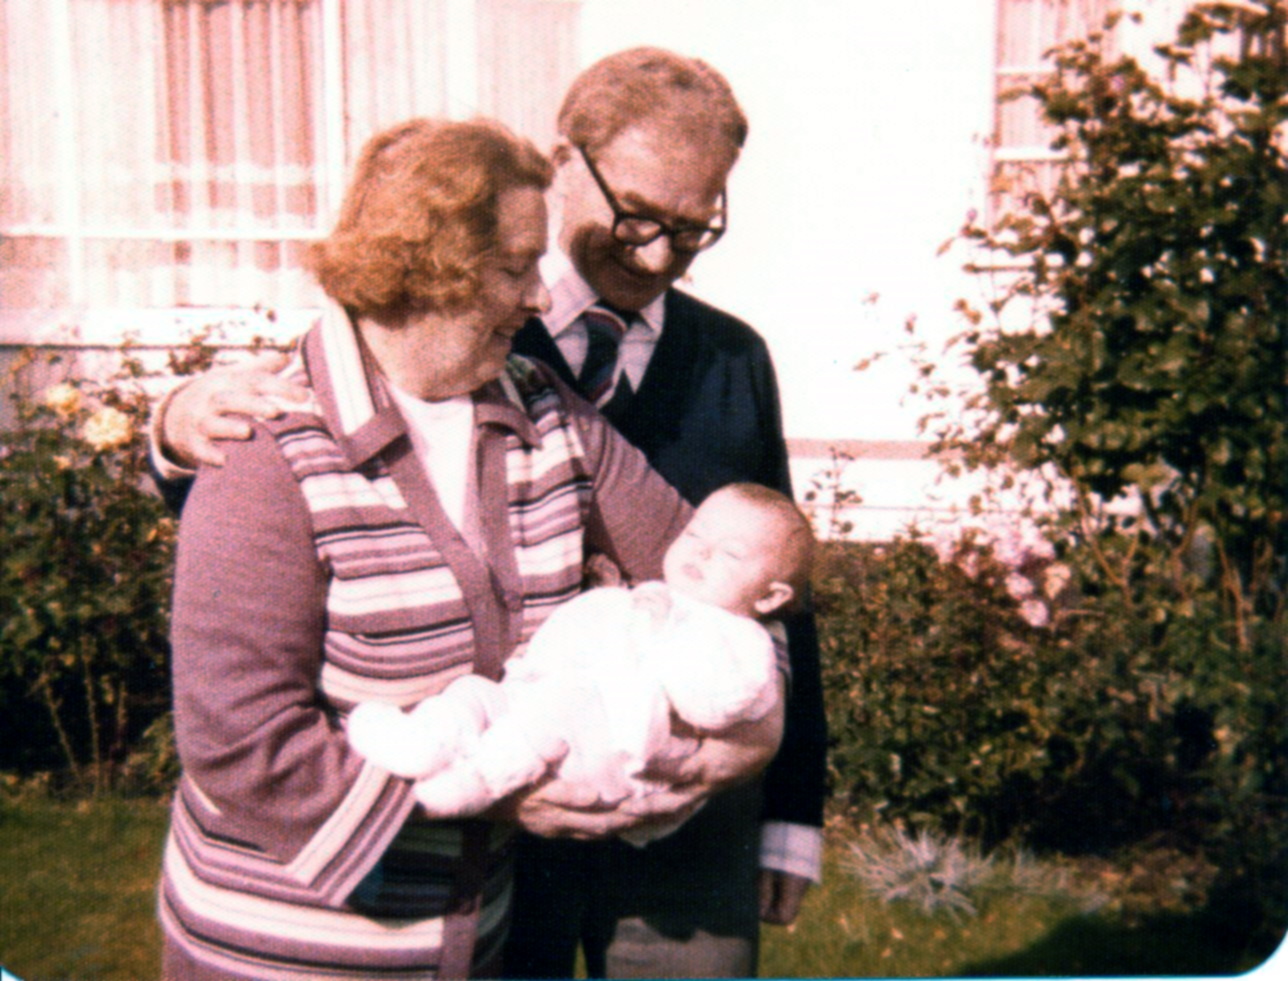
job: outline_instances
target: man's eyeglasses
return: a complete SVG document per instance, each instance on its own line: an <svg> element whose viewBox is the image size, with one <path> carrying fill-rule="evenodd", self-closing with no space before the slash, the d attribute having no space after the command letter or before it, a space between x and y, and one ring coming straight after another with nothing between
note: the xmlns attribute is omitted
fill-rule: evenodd
<svg viewBox="0 0 1288 981"><path fill-rule="evenodd" d="M578 151L612 211L614 218L612 233L615 240L630 247L642 247L665 235L670 241L673 251L684 254L694 254L710 247L723 235L727 227L727 192L722 189L719 199L719 216L712 225L670 225L655 218L624 210L584 148L577 146Z"/></svg>

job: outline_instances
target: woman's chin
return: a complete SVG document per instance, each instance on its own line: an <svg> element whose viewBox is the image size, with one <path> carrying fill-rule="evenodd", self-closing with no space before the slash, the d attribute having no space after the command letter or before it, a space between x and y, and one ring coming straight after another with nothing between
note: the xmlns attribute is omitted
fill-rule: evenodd
<svg viewBox="0 0 1288 981"><path fill-rule="evenodd" d="M500 377L504 370L509 353L508 346L505 353L487 359L478 369L475 374L478 386L480 387L493 381Z"/></svg>

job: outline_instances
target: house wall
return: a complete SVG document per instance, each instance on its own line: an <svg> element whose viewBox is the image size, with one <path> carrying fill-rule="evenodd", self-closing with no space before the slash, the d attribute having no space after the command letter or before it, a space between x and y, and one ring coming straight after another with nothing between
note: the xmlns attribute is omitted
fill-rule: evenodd
<svg viewBox="0 0 1288 981"><path fill-rule="evenodd" d="M952 522L979 490L978 481L945 482L926 450L918 420L929 407L908 392L916 378L913 353L948 364L942 345L963 326L953 308L959 298L982 302L982 284L962 273L962 247L940 251L972 212L983 211L992 121L996 0L922 0L916 6L836 0L582 0L576 33L577 61L583 67L606 53L637 44L656 44L707 59L729 78L751 121L751 138L730 183L730 230L717 248L696 260L686 288L749 321L767 338L777 366L799 497L815 482L838 480L865 502L850 515L858 537L887 537L909 520ZM1128 46L1142 52L1178 17L1182 0L1130 0L1148 19L1129 31ZM11 317L0 324L0 347L22 341L55 342L59 324ZM109 343L120 318L109 310L78 314L84 343ZM451 50L480 52L470 16L475 0L452 0L462 38ZM167 313L130 318L145 343L172 335L174 317ZM828 473L833 446L857 458L837 475ZM470 71L456 59L454 93L471 90ZM453 99L453 115L469 116L474 108ZM855 371L855 364L880 354L867 371ZM281 321L264 332L284 335Z"/></svg>
<svg viewBox="0 0 1288 981"><path fill-rule="evenodd" d="M945 479L937 463L924 457L925 437L917 423L930 407L908 391L916 379L913 353L951 368L948 377L965 382L972 378L942 346L965 326L953 309L958 298L984 303L983 284L961 271L968 254L959 246L940 252L972 213L983 212L993 117L993 74L997 0L923 0L915 5L824 0L584 0L580 32L582 63L631 45L654 44L706 59L729 79L751 122L750 138L730 184L730 229L717 248L695 261L686 288L754 324L769 343L777 366L798 498L816 481L832 482L830 447L848 448L854 459L841 471L841 485L864 500L847 512L857 538L886 538L912 520L924 526L960 523L981 482ZM1184 5L1180 0L1129 0L1146 19L1128 32L1127 49L1145 53L1153 40L1166 35ZM856 372L855 364L879 354L870 368Z"/></svg>
<svg viewBox="0 0 1288 981"><path fill-rule="evenodd" d="M750 140L730 184L730 230L715 250L697 259L690 274L692 291L747 319L768 339L778 367L789 434L803 438L916 439L917 407L900 405L907 380L898 359L861 375L852 367L876 351L892 351L905 343L904 322L914 314L926 336L941 340L953 331L952 299L972 287L961 275L958 256L936 257L936 250L982 202L991 114L993 0L923 0L914 17L904 5L817 0L585 0L581 25L583 62L633 44L655 44L706 59L728 77L751 122Z"/></svg>
<svg viewBox="0 0 1288 981"><path fill-rule="evenodd" d="M827 0L585 0L581 24L582 62L634 44L655 44L705 59L727 76L751 122L750 138L730 183L730 229L717 248L695 261L686 288L751 322L769 342L777 366L798 498L818 484L824 498L837 482L863 500L843 510L856 538L888 538L911 520L945 520L970 493L937 485L939 466L925 457L917 422L926 407L907 393L915 372L908 356L907 320L915 318L919 337L937 348L958 328L952 300L978 291L961 272L961 256L936 251L983 202L988 155L985 139L991 127L994 0L922 0L914 15L908 6ZM854 457L835 472L829 449ZM862 373L854 365L880 351L884 356Z"/></svg>

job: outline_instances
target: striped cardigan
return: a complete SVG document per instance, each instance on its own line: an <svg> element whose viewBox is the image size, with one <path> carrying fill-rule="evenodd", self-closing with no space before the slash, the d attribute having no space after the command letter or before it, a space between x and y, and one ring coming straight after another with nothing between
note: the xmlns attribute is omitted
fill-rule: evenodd
<svg viewBox="0 0 1288 981"><path fill-rule="evenodd" d="M180 535L172 629L176 730L183 768L164 857L160 906L170 972L263 979L462 976L492 967L505 929L509 893L508 828L483 822L433 822L416 815L408 784L365 762L347 749L342 718L355 702L374 698L408 706L471 671L494 677L553 609L578 591L584 548L607 551L635 578L658 575L662 551L688 516L682 501L599 416L535 363L512 357L502 378L474 393L478 536L472 548L448 520L411 448L405 425L341 311L333 310L303 339L298 375L314 393L309 409L257 427L253 440L232 448L226 468L201 472L186 505Z"/></svg>

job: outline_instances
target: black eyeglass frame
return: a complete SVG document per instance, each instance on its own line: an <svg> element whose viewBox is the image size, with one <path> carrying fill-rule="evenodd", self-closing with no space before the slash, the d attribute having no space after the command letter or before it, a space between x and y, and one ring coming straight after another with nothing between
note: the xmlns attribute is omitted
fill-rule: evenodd
<svg viewBox="0 0 1288 981"><path fill-rule="evenodd" d="M720 191L718 225L687 225L673 226L656 218L627 210L622 207L606 181L583 146L576 146L577 149L610 208L614 218L612 229L613 238L621 244L634 248L646 246L664 235L669 239L672 250L678 254L693 255L710 248L721 238L728 228L727 189ZM650 230L632 234L628 231L630 222L642 223ZM696 245L685 244L678 236L697 235Z"/></svg>

